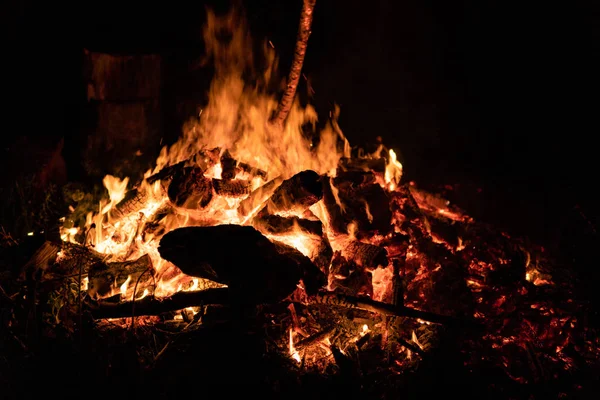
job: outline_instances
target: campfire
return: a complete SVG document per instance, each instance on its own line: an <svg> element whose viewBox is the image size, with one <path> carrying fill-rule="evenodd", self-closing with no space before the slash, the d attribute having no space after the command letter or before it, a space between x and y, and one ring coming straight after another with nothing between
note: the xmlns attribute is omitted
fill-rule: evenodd
<svg viewBox="0 0 600 400"><path fill-rule="evenodd" d="M271 94L259 83L271 80L277 64L274 48L263 46L267 66L251 84L246 76L253 63L247 32L236 14L219 16L209 13L204 32L208 59L216 66L208 103L184 127L182 137L174 144L163 148L155 164L138 182L109 175L102 180L108 195L81 221L68 214L62 220L60 243L46 242L24 268L21 279L50 287L44 317L50 331L60 325L74 336L88 323L98 332L125 331L142 336L155 330L170 331L141 358L144 366L153 366L176 345L177 334L229 328L243 332L260 332L265 354L280 358L281 367L298 374L340 375L360 379L408 376L453 338L467 368L473 371L491 368L510 385L552 384L566 396L582 388L569 377L599 356L600 342L585 326L585 305L573 297L574 276L545 253L543 248L478 222L440 195L403 180L403 168L394 150L377 141L372 152L352 147L337 122L340 109L333 109L326 127L318 131L316 110L293 99L296 86L285 101ZM303 11L296 54L305 52L314 2L306 1ZM301 58L288 77L288 83L300 80Z"/></svg>

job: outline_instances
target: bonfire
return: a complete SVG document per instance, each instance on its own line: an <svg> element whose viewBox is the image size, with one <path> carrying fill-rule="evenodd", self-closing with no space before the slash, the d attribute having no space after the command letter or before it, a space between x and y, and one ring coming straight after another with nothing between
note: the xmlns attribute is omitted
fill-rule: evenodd
<svg viewBox="0 0 600 400"><path fill-rule="evenodd" d="M209 12L204 33L209 58L216 66L208 103L185 127L178 142L163 148L155 164L139 182L108 175L102 180L108 194L81 224L67 214L62 220L60 243L46 242L23 269L22 280L51 288L45 301L44 316L48 330L67 329L74 341L85 329L101 332L128 332L138 338L140 364L151 369L179 345L177 338L192 332L231 332L259 334L263 355L278 358L280 367L297 375L344 376L349 387L361 392L369 381L381 397L385 387L397 387L452 338L470 371L494 370L500 385L551 385L566 396L581 387L570 375L598 359L599 339L586 330L582 304L572 297L573 276L546 256L543 248L479 223L441 196L402 180L403 168L394 150L379 142L372 153L351 147L337 121L339 109L332 110L328 125L317 133L317 112L309 105L303 106L294 98L310 31L314 1L304 1L295 56L283 95L278 97L244 80L251 44L238 14L219 16ZM266 78L274 73L276 51L265 44ZM230 41L218 39L222 31L230 32Z"/></svg>

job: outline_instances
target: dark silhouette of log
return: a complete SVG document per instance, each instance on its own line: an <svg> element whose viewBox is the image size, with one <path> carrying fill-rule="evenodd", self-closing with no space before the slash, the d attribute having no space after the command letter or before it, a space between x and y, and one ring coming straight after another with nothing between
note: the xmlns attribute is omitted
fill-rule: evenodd
<svg viewBox="0 0 600 400"><path fill-rule="evenodd" d="M172 262L186 274L207 279L227 285L231 288L233 294L245 298L249 301L264 302L274 302L285 298L295 290L297 283L307 275L311 276L320 270L309 259L294 249L275 244L252 227L226 224L209 227L189 227L176 229L168 233L161 239L158 250L162 258Z"/></svg>
<svg viewBox="0 0 600 400"><path fill-rule="evenodd" d="M282 183L284 179L277 177L251 192L249 196L245 199L241 201L239 206L237 210L240 217L244 218L250 215L254 211L261 207L264 202L268 200L268 199Z"/></svg>
<svg viewBox="0 0 600 400"><path fill-rule="evenodd" d="M212 182L215 194L225 197L230 197L235 198L244 196L250 194L250 184L248 181L239 179L228 180L220 179L213 179Z"/></svg>
<svg viewBox="0 0 600 400"><path fill-rule="evenodd" d="M212 304L225 305L229 305L231 300L229 288L212 288L201 291L178 292L169 297L161 298L156 298L152 296L148 296L140 300L117 303L106 301L86 301L86 308L95 319L118 318L147 315L158 315L167 312L176 311L188 307Z"/></svg>
<svg viewBox="0 0 600 400"><path fill-rule="evenodd" d="M89 268L88 275L89 280L88 287L88 294L93 300L110 294L113 290L117 289L131 276L131 285L134 286L138 282L137 292L142 294L144 289L153 284L153 278L154 272L151 259L149 255L145 255L133 261L107 263L99 262ZM141 281L137 280L144 274Z"/></svg>
<svg viewBox="0 0 600 400"><path fill-rule="evenodd" d="M276 111L274 115L271 119L271 123L282 130L293 103L297 88L307 47L308 40L311 33L311 27L314 7L317 0L304 0L300 18L299 27L296 42L294 57L287 80L287 84L286 89L279 103Z"/></svg>
<svg viewBox="0 0 600 400"><path fill-rule="evenodd" d="M213 189L211 180L203 175L203 170L198 167L185 167L173 173L173 177L168 189L168 197L176 206L181 207L194 209L206 207L212 199L213 195Z"/></svg>
<svg viewBox="0 0 600 400"><path fill-rule="evenodd" d="M296 215L301 215L312 205L321 199L323 195L323 190L321 180L321 176L314 171L310 170L306 170L296 174L290 178L285 180L275 191L258 214L259 217L281 213Z"/></svg>

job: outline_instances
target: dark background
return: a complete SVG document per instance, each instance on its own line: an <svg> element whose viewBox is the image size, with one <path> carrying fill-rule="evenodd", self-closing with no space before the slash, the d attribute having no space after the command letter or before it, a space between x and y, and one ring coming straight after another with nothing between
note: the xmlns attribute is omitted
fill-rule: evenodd
<svg viewBox="0 0 600 400"><path fill-rule="evenodd" d="M336 102L341 105L341 126L352 144L368 143L380 135L388 146L398 150L405 166L405 177L425 186L458 184L457 201L473 215L516 234L529 236L570 260L592 260L597 241L596 146L600 62L596 59L600 45L599 4L577 0L556 6L539 2L476 0L463 1L385 0L318 0L304 71L315 91L313 102L324 116ZM33 148L50 148L63 136L69 180L82 177L76 154L84 139L80 131L85 93L81 81L82 49L112 52L161 52L169 59L202 53L201 27L205 17L204 5L225 9L230 2L162 2L155 5L139 1L67 3L15 0L2 2L0 17L2 43L3 149L3 182L8 182L23 170L40 167ZM283 72L291 59L301 1L243 1L254 36L271 40L279 51ZM595 278L595 265L585 265Z"/></svg>

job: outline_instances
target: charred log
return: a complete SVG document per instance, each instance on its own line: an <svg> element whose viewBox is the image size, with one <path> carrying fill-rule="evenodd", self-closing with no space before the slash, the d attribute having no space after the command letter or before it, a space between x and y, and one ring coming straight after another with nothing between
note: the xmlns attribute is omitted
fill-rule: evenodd
<svg viewBox="0 0 600 400"><path fill-rule="evenodd" d="M146 237L146 235L161 235L165 233L166 228L163 222L165 218L173 212L173 208L171 205L167 204L155 212L152 216L146 223L142 232L143 237Z"/></svg>
<svg viewBox="0 0 600 400"><path fill-rule="evenodd" d="M86 307L93 317L97 319L130 317L134 316L153 315L159 315L163 313L179 310L188 307L213 304L218 305L229 305L231 301L230 291L226 288L213 288L208 290L199 291L179 292L165 298L157 298L149 296L139 300L119 303L115 303L107 301L86 301Z"/></svg>
<svg viewBox="0 0 600 400"><path fill-rule="evenodd" d="M276 190L259 213L259 216L270 215L280 213L290 213L296 215L301 215L312 205L321 199L323 195L323 191L321 181L321 176L312 170L305 170L284 181Z"/></svg>
<svg viewBox="0 0 600 400"><path fill-rule="evenodd" d="M408 307L398 307L394 305L380 302L364 297L347 296L328 292L326 293L320 293L310 298L308 302L316 304L323 304L345 308L354 309L358 309L389 316L396 316L414 318L434 323L458 327L458 326L478 328L479 324L471 320L462 320L449 316L437 314Z"/></svg>
<svg viewBox="0 0 600 400"><path fill-rule="evenodd" d="M388 234L392 227L391 223L392 215L389 205L389 197L379 184L372 183L356 186L348 182L336 187L333 179L323 180L323 201L328 214L329 224L336 233L347 234L349 224L355 224L359 235L364 235L377 232L381 234Z"/></svg>
<svg viewBox="0 0 600 400"><path fill-rule="evenodd" d="M235 198L244 196L250 194L250 185L249 181L236 179L231 180L219 179L213 179L212 183L215 193L216 194L225 197L230 197Z"/></svg>
<svg viewBox="0 0 600 400"><path fill-rule="evenodd" d="M230 154L228 150L225 150L221 156L220 161L221 166L222 170L221 176L223 180L230 180L235 178L236 172L236 161Z"/></svg>
<svg viewBox="0 0 600 400"><path fill-rule="evenodd" d="M135 188L131 190L126 193L124 198L109 212L111 217L117 219L124 218L142 209L144 205L148 198L147 190Z"/></svg>
<svg viewBox="0 0 600 400"><path fill-rule="evenodd" d="M174 173L173 177L168 189L168 195L170 200L177 206L187 208L204 208L209 204L213 196L213 189L211 180L203 175L203 170L198 167L185 167Z"/></svg>
<svg viewBox="0 0 600 400"><path fill-rule="evenodd" d="M295 290L297 284L304 276L313 274L318 268L307 258L293 248L285 249L273 243L254 228L248 226L230 225L219 225L210 227L190 227L176 229L166 234L160 241L159 252L164 259L172 262L186 274L212 280L229 286L234 294L261 302L271 302L283 299Z"/></svg>
<svg viewBox="0 0 600 400"><path fill-rule="evenodd" d="M341 255L346 259L351 260L363 268L373 269L379 267L386 267L388 264L387 250L385 248L351 239L347 239L339 243L341 248L340 247Z"/></svg>
<svg viewBox="0 0 600 400"><path fill-rule="evenodd" d="M249 196L241 202L238 208L238 214L242 217L246 217L263 204L275 191L282 183L283 179L278 177L273 179L262 186L258 188L251 192Z"/></svg>
<svg viewBox="0 0 600 400"><path fill-rule="evenodd" d="M341 173L349 171L356 172L386 173L385 172L387 162L385 158L342 158L339 162L337 171Z"/></svg>
<svg viewBox="0 0 600 400"><path fill-rule="evenodd" d="M149 255L144 255L136 260L124 262L103 263L99 262L89 268L88 275L89 280L88 287L88 295L93 299L109 295L116 290L128 280L129 278L132 286L139 282L138 289L138 293L144 289L150 287L153 283L154 272L151 259ZM144 274L141 281L139 278Z"/></svg>
<svg viewBox="0 0 600 400"><path fill-rule="evenodd" d="M315 221L293 216L291 217L285 217L274 215L260 215L253 219L253 226L263 234L280 235L292 234L296 232L313 235L322 236L323 232L322 224L319 220Z"/></svg>
<svg viewBox="0 0 600 400"><path fill-rule="evenodd" d="M336 252L331 263L330 272L330 289L338 293L354 296L372 296L373 292L372 278L370 273L355 263L346 259L338 252Z"/></svg>

